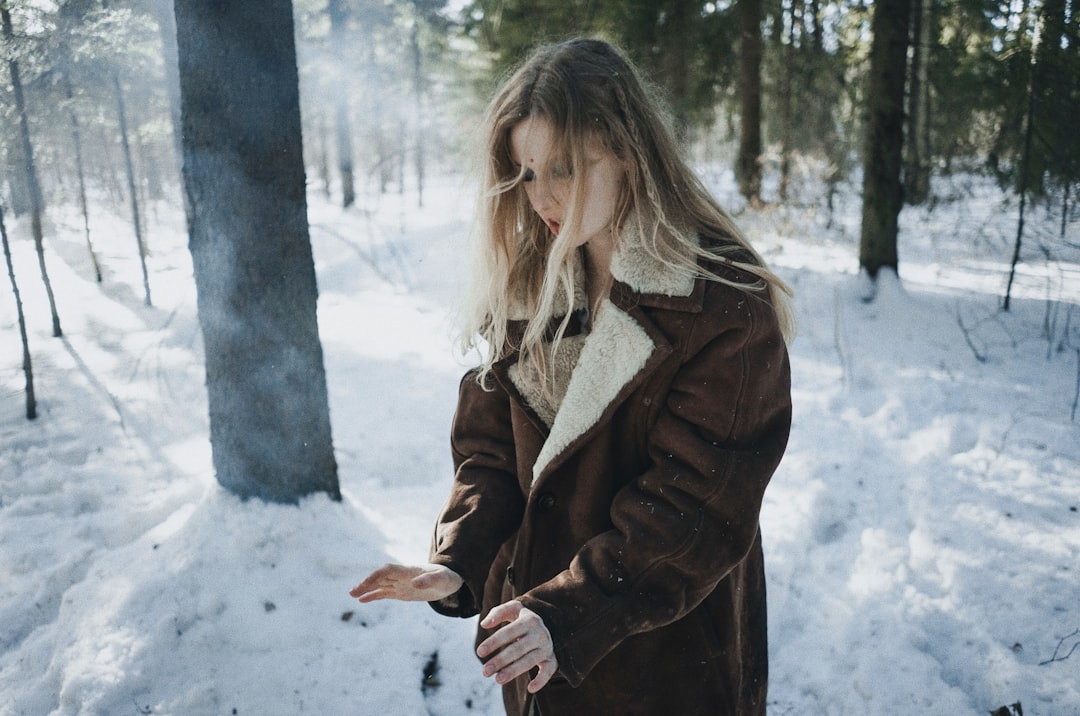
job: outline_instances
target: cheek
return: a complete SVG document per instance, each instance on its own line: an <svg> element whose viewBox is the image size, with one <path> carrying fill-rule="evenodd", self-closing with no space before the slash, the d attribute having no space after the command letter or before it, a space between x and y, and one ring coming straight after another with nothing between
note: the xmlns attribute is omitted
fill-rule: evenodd
<svg viewBox="0 0 1080 716"><path fill-rule="evenodd" d="M618 177L608 176L599 176L590 183L586 197L586 214L592 218L593 222L608 223L613 219L619 196L620 186Z"/></svg>
<svg viewBox="0 0 1080 716"><path fill-rule="evenodd" d="M540 213L537 207L537 193L535 187L535 183L524 183L524 190L530 205L536 213Z"/></svg>

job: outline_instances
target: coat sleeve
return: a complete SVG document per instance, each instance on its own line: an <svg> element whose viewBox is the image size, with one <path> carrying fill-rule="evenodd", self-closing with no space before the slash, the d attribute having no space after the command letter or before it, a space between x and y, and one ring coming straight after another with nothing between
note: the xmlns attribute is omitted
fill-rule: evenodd
<svg viewBox="0 0 1080 716"><path fill-rule="evenodd" d="M690 613L744 558L755 542L763 492L785 449L791 420L790 377L786 348L770 306L747 296L739 305L738 318L699 317L683 359L648 436L650 467L618 492L610 508L613 528L584 543L567 570L523 595L519 600L542 617L552 635L561 674L576 687L603 657L627 637L669 624Z"/></svg>
<svg viewBox="0 0 1080 716"><path fill-rule="evenodd" d="M430 556L431 563L447 566L463 577L464 585L458 593L431 605L437 611L445 615L466 617L479 613L485 580L499 548L518 530L524 509L524 499L517 478L516 462L508 396L494 379L488 387L479 386L473 371L461 380L458 403L451 431L451 444L455 469L455 477L449 498L436 524Z"/></svg>

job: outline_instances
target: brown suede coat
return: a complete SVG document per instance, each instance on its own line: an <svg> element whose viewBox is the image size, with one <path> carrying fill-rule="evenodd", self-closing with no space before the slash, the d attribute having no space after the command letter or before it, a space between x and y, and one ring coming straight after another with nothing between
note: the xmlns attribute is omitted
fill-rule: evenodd
<svg viewBox="0 0 1080 716"><path fill-rule="evenodd" d="M437 524L431 559L460 573L466 582L459 593L432 606L442 613L468 617L514 598L540 615L553 637L559 673L535 698L542 716L657 714L667 716L764 714L767 679L766 598L758 515L765 488L785 449L791 416L788 357L774 313L761 294L749 293L715 282L681 276L631 248L618 252L611 267L617 283L589 333L567 339L558 405L543 399L535 380L510 356L499 363L486 391L468 374L463 381L451 436L456 475L449 501ZM507 714L526 714L530 701L524 676L503 688ZM724 267L729 278L747 279Z"/></svg>

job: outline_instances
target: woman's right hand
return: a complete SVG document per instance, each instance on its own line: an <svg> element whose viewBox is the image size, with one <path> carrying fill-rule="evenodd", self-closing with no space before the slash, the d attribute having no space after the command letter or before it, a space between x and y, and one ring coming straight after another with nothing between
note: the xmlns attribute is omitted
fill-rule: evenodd
<svg viewBox="0 0 1080 716"><path fill-rule="evenodd" d="M463 580L456 572L444 566L431 564L420 566L409 566L393 564L386 564L373 572L349 591L349 595L364 603L384 599L396 599L406 601L437 601L454 594L462 587Z"/></svg>

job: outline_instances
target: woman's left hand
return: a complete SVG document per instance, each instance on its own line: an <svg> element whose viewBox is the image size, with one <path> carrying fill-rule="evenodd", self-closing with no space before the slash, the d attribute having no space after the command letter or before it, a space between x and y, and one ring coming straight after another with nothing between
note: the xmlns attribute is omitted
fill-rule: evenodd
<svg viewBox="0 0 1080 716"><path fill-rule="evenodd" d="M512 600L492 609L481 623L482 627L489 630L500 624L506 624L478 646L477 653L482 660L490 655L483 668L483 676L488 677L493 676L500 685L505 684L536 667L540 670L527 686L529 693L536 693L547 684L558 668L550 633L539 615L523 606L519 601Z"/></svg>

